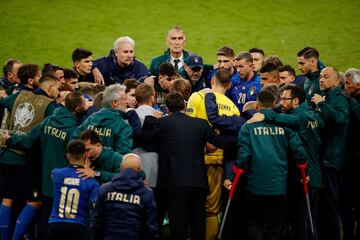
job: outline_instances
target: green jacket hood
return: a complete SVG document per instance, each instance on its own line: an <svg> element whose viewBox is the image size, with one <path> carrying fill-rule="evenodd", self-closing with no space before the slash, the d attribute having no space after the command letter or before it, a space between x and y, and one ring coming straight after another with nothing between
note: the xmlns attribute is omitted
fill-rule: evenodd
<svg viewBox="0 0 360 240"><path fill-rule="evenodd" d="M115 121L118 121L119 118L124 118L125 114L125 113L119 110L107 107L103 107L102 109L97 112L98 113L93 114L91 118L89 118L89 122L90 124L95 123L94 125L98 126L99 127L106 127L110 125Z"/></svg>
<svg viewBox="0 0 360 240"><path fill-rule="evenodd" d="M61 106L61 107L56 108L53 113L54 114L49 117L51 120L53 127L59 128L63 128L65 126L71 127L80 125L79 124L79 121L77 117L71 112L66 108Z"/></svg>

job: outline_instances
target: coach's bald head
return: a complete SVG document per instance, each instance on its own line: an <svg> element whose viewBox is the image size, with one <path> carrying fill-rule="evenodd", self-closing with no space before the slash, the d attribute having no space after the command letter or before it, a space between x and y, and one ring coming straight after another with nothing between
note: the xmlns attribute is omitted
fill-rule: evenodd
<svg viewBox="0 0 360 240"><path fill-rule="evenodd" d="M120 166L121 170L127 169L130 168L135 170L139 172L141 169L141 161L140 157L136 154L132 153L130 153L125 155L124 154L122 162Z"/></svg>

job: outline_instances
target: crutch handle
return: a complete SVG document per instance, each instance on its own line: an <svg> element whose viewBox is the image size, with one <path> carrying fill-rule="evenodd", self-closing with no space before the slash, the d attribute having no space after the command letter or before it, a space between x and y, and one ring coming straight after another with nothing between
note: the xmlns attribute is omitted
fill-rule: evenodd
<svg viewBox="0 0 360 240"><path fill-rule="evenodd" d="M235 188L239 179L244 172L244 170L235 166L234 164L232 169L235 174L235 178L230 189L229 197L230 201L233 197L233 193L234 195Z"/></svg>
<svg viewBox="0 0 360 240"><path fill-rule="evenodd" d="M307 163L302 163L304 164L297 164L297 168L299 169L303 183L303 187L304 193L308 193L308 186L306 180L306 173Z"/></svg>

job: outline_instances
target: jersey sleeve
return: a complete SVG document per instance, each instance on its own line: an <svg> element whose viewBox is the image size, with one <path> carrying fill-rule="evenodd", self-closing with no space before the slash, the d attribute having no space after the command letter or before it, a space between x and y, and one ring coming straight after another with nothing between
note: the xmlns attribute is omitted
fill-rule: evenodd
<svg viewBox="0 0 360 240"><path fill-rule="evenodd" d="M198 116L198 112L197 114L198 107L201 101L203 101L204 98L203 97L200 93L196 92L190 96L190 97L187 104L186 113L189 116L193 117L197 117Z"/></svg>

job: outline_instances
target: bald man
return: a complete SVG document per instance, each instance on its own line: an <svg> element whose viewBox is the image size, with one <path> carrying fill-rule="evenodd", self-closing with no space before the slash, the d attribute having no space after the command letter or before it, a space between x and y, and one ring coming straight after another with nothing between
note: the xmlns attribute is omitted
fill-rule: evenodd
<svg viewBox="0 0 360 240"><path fill-rule="evenodd" d="M155 200L152 190L145 186L139 174L141 170L140 157L135 154L131 153L123 156L122 162L120 166L121 172L113 178L111 182L103 185L100 189L93 220L91 226L92 232L94 239L159 239Z"/></svg>
<svg viewBox="0 0 360 240"><path fill-rule="evenodd" d="M340 85L340 75L338 69L331 67L325 67L320 74L320 90L324 92L324 96L315 93L311 100L320 110L320 115L325 123L325 128L322 132L321 139L322 141L320 149L320 161L322 169L322 175L324 188L320 196L319 209L319 240L340 240L339 195L340 177L346 167L345 157L346 155L346 146L348 137L349 121L350 114L349 103Z"/></svg>
<svg viewBox="0 0 360 240"><path fill-rule="evenodd" d="M121 170L129 169L129 168L134 170L138 172L140 172L141 168L140 157L136 154L130 153L123 156L123 160L121 164L120 165Z"/></svg>

